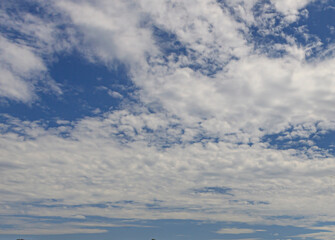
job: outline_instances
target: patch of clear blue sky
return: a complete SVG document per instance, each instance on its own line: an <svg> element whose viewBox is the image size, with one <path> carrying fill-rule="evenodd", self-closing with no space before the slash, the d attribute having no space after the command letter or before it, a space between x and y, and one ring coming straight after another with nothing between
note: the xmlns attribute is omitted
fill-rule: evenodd
<svg viewBox="0 0 335 240"><path fill-rule="evenodd" d="M332 0L328 1L316 1L306 6L305 17L303 13L298 21L283 26L283 16L280 14L276 14L271 18L264 22L263 13L271 14L276 13L274 9L263 10L264 3L269 3L269 0L264 0L255 5L253 10L256 21L257 21L258 17L261 17L258 22L263 21L263 22L260 26L254 25L250 27L250 34L249 41L254 44L255 48L272 57L281 57L287 53L283 50L272 49L274 44L288 44L287 39L281 34L283 33L296 39L297 43L303 46L307 46L317 42L317 41L321 41L322 45L316 48L311 49L310 54L306 56L308 60L320 57L328 49L330 45L334 44L335 30L335 1ZM268 29L266 30L272 29L272 31L264 33L263 28L265 25ZM307 39L305 34L308 34Z"/></svg>
<svg viewBox="0 0 335 240"><path fill-rule="evenodd" d="M211 76L223 69L223 66L227 63L221 63L216 60L213 56L206 57L198 54L195 50L185 45L178 39L177 35L167 30L154 25L152 28L153 32L153 36L156 42L157 46L159 46L163 59L166 63L171 60L177 62L181 56L185 56L191 60L191 63L185 64L180 67L190 68L195 71L198 71L205 75ZM197 61L199 57L203 58L201 62ZM234 59L233 55L230 60Z"/></svg>
<svg viewBox="0 0 335 240"><path fill-rule="evenodd" d="M128 75L128 70L125 64L116 60L107 67L103 64L90 62L79 52L74 50L69 53L60 52L55 56L43 56L43 58L50 58L53 60L46 60L49 75L59 86L64 94L58 95L49 91L43 80L39 82L35 86L35 92L38 98L33 102L28 104L8 99L3 99L0 103L0 113L4 113L25 120L35 121L36 120L43 120L53 125L54 121L59 119L73 121L88 116L92 116L97 109L103 112L119 108L124 101L129 101L133 100L132 95L136 88ZM50 11L46 11L41 5L36 2L30 1L12 1L10 4L6 1L1 3L1 8L7 12L14 19L21 21L23 15L28 13L49 21L58 16L50 15ZM34 45L35 37L26 35L16 29L10 28L3 22L0 29L1 34L5 36L13 42L23 41L28 45ZM60 24L59 28L66 27Z"/></svg>
<svg viewBox="0 0 335 240"><path fill-rule="evenodd" d="M308 5L306 9L308 12L308 17L302 17L299 21L292 24L288 27L284 29L285 33L293 34L302 46L307 45L311 43L311 41L315 41L319 40L322 45L316 48L312 49L309 56L307 56L307 60L328 56L325 53L329 47L335 43L335 1L331 0L323 3L316 1ZM310 34L309 39L304 38L304 36L297 31L299 27L303 27L301 26L305 26L306 33Z"/></svg>
<svg viewBox="0 0 335 240"><path fill-rule="evenodd" d="M87 61L77 52L72 52L72 54L58 56L56 61L49 67L49 75L58 83L64 94L58 95L53 93L41 91L37 92L38 99L30 105L12 100L7 100L0 105L0 112L9 114L20 119L33 121L43 119L52 122L59 119L73 121L88 116L94 116L94 110L99 109L104 112L114 109L118 109L121 103L126 99L132 99L130 95L134 92L135 88L128 75L128 71L124 64L115 61L113 68L108 68L104 65L91 63ZM36 86L37 90L40 87Z"/></svg>
<svg viewBox="0 0 335 240"><path fill-rule="evenodd" d="M335 155L335 131L329 131L325 132L319 130L305 137L297 136L289 136L293 132L293 128L291 128L279 133L266 135L262 138L262 142L268 142L271 148L285 150L290 149L305 150L311 147L316 146L322 150L326 150L330 154ZM311 141L312 144L310 144L306 141Z"/></svg>
<svg viewBox="0 0 335 240"><path fill-rule="evenodd" d="M307 7L309 14L308 18L305 19L306 23L309 33L316 35L320 39L323 44L323 47L326 48L331 44L335 42L335 1L329 1L325 4L321 4L316 1Z"/></svg>
<svg viewBox="0 0 335 240"><path fill-rule="evenodd" d="M232 189L227 187L206 187L199 189L195 189L195 192L198 193L207 193L218 194L229 195L233 196L232 192L231 194Z"/></svg>

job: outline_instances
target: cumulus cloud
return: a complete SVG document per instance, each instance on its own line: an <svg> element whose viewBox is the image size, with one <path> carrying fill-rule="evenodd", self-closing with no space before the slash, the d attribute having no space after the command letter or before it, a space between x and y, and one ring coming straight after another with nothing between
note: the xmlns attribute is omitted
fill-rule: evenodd
<svg viewBox="0 0 335 240"><path fill-rule="evenodd" d="M112 61L116 58L133 64L131 70L134 83L140 87L141 101L147 104L158 103L169 112L179 117L188 124L200 123L205 127L211 127L216 121L220 133L235 132L242 128L244 132L253 131L253 136L259 136L258 128L265 129L265 133L283 130L293 122L323 120L332 118L332 111L319 109L325 104L325 94L318 94L325 91L329 98L326 102L333 103L331 82L325 79L331 79L333 74L328 66L332 64L332 59L317 63L308 63L303 60L307 50L297 45L294 41L279 47L288 53L282 58L270 58L253 51L253 44L246 41L247 26L236 22L233 16L215 1L202 1L197 4L184 2L175 3L162 1L153 3L146 1L135 3L128 2L118 4L109 11L108 3L100 1L93 6L84 1L77 6L70 2L58 2L59 7L66 10L74 23L79 25L89 46L95 50L91 54L105 61ZM165 62L155 43L155 37L152 31L152 25L168 33L174 34L186 49L186 53L176 56L177 60ZM272 3L281 11L288 9L302 9L309 1L302 1L293 5L288 3ZM130 38L137 42L135 45L124 39L129 30L137 35ZM258 2L254 1L253 4L241 2L239 6L250 10ZM88 15L93 16L94 21L87 21ZM123 23L127 19L128 27L116 23ZM101 30L104 34L96 33ZM321 85L319 78L323 79ZM150 57L149 63L146 58ZM308 113L306 118L306 108Z"/></svg>
<svg viewBox="0 0 335 240"><path fill-rule="evenodd" d="M293 21L297 20L297 16L300 10L304 7L310 3L314 1L315 0L299 0L295 1L283 0L271 0L271 1L275 6L277 10L286 16L286 17L289 21Z"/></svg>
<svg viewBox="0 0 335 240"><path fill-rule="evenodd" d="M151 32L145 25L147 17L144 11L133 1L96 1L92 2L83 0L84 1L57 1L55 6L66 12L76 26L80 29L84 36L84 42L89 48L82 51L93 61L98 59L110 65L115 59L134 64L145 59L147 52L154 53L156 47L153 42Z"/></svg>

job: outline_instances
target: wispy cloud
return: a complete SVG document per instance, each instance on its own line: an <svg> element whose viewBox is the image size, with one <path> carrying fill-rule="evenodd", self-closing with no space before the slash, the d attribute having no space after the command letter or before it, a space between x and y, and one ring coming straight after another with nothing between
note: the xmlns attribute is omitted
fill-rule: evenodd
<svg viewBox="0 0 335 240"><path fill-rule="evenodd" d="M310 238L324 240L328 239L332 239L335 235L335 230L334 226L330 225L326 226L314 227L311 228L312 231L318 231L316 232L306 234L302 234L294 236L291 237L300 238Z"/></svg>
<svg viewBox="0 0 335 240"><path fill-rule="evenodd" d="M223 228L219 230L215 233L222 234L241 234L254 233L258 231L265 231L263 230L246 229L242 228Z"/></svg>
<svg viewBox="0 0 335 240"><path fill-rule="evenodd" d="M34 86L33 82L29 81L25 81L25 79L36 78L40 77L46 71L46 67L40 57L36 56L33 52L31 48L10 42L10 41L0 36L0 51L2 52L1 65L0 72L1 70L1 77L0 96L21 101L27 102L31 101L34 97L33 86Z"/></svg>

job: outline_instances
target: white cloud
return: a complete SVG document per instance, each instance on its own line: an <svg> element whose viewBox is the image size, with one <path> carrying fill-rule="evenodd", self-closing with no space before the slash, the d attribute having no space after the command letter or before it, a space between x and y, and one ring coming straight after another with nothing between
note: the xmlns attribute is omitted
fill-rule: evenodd
<svg viewBox="0 0 335 240"><path fill-rule="evenodd" d="M135 2L129 1L94 1L94 5L91 1L57 1L55 5L68 14L73 22L82 32L87 48L81 50L92 60L98 59L110 65L114 59L123 61L133 64L143 60L148 52L154 53L156 50L150 31L144 25L146 17L139 6Z"/></svg>
<svg viewBox="0 0 335 240"><path fill-rule="evenodd" d="M217 143L204 142L173 145L169 148L162 149L158 146L160 142L166 142L169 137L161 128L165 129L170 120L161 115L151 114L134 115L125 111L120 111L107 115L103 118L87 118L78 122L73 129L67 129L69 138L57 136L64 128L44 130L36 123L22 122L14 119L10 121L21 134L7 133L2 134L0 144L2 148L3 162L12 164L1 175L0 188L5 191L2 195L1 204L8 206L1 209L1 214L10 215L24 213L30 215L71 217L78 214L86 216L96 215L114 218L164 219L170 218L233 221L268 224L307 224L320 214L334 217L334 212L331 208L333 190L332 169L334 158L323 159L316 157L311 159L297 150L284 150L266 149L267 145L257 144L251 146L221 142ZM198 194L191 190L210 186L223 186L232 188L232 195L206 194ZM62 204L58 207L40 206L28 203L44 199L58 199ZM266 217L279 215L305 216L306 220L276 219L270 220ZM159 199L158 210L147 208L145 204L152 204ZM93 203L107 204L103 209L89 204ZM153 133L144 131L144 127L156 129ZM108 207L108 203L117 204L119 208ZM123 201L134 201L130 205ZM311 204L318 207L310 208Z"/></svg>
<svg viewBox="0 0 335 240"><path fill-rule="evenodd" d="M94 222L90 221L80 222L75 221L75 216L71 217L71 222L67 219L63 222L55 221L55 219L46 217L41 219L34 217L3 216L0 222L3 225L11 225L16 229L5 228L7 229L0 229L0 234L29 235L52 235L75 234L91 234L104 233L108 231L104 228L117 228L121 227L142 228L150 228L153 226L136 224L124 221L120 221L115 223L105 222L100 221ZM81 220L84 218L76 218Z"/></svg>
<svg viewBox="0 0 335 240"><path fill-rule="evenodd" d="M8 2L3 2L0 11L1 26L4 30L0 33L0 50L1 54L0 65L0 97L22 102L29 104L38 99L38 91L49 92L56 94L62 94L61 88L49 75L47 67L53 60L55 53L70 51L79 40L75 39L76 31L69 26L64 27L66 20L61 17L59 12L55 12L50 4L39 1L31 1L30 4L38 4L39 8L37 11L40 14L34 14L27 12L21 4L27 4L22 1L20 3ZM10 13L15 8L18 14ZM62 31L58 26L63 26Z"/></svg>
<svg viewBox="0 0 335 240"><path fill-rule="evenodd" d="M4 38L0 36L0 50L1 54L0 67L1 76L0 81L0 96L14 99L26 102L30 101L34 98L33 89L33 82L38 80L40 74L46 71L46 67L40 57L36 56L30 48L17 44L11 42ZM35 80L29 81L24 80L29 78L33 78Z"/></svg>
<svg viewBox="0 0 335 240"><path fill-rule="evenodd" d="M330 226L332 225L328 226L320 227L312 227L311 230L318 231L318 232L311 233L305 234L301 234L291 237L298 238L303 238L301 239L311 238L321 240L326 240L333 239L335 236L335 230L334 226Z"/></svg>
<svg viewBox="0 0 335 240"><path fill-rule="evenodd" d="M115 91L109 90L107 91L108 95L112 96L113 98L117 98L121 99L124 97L119 93Z"/></svg>
<svg viewBox="0 0 335 240"><path fill-rule="evenodd" d="M241 234L254 233L260 230L249 229L237 228L223 228L219 230L215 233L222 234Z"/></svg>
<svg viewBox="0 0 335 240"><path fill-rule="evenodd" d="M256 24L251 8L257 2L227 1L246 22L237 22L236 18L214 1L83 1L54 1L55 5L83 37L68 44L83 42L77 46L90 60L111 65L117 59L129 66L131 78L139 89L139 104L134 106L125 105L123 110L101 113L99 117L89 117L70 123L59 120L60 127L44 129L42 122L31 122L10 118L0 126L3 128L0 140L2 173L0 177L1 201L0 215L28 214L39 216L57 216L66 217L95 215L116 218L171 219L197 219L285 225L310 226L321 218L334 220L333 194L334 158L315 146L300 150L284 150L270 149L269 144L259 141L263 136L293 128L286 138L307 137L321 129L325 132L334 129L334 87L333 80L335 76L333 57L308 63L304 58L308 49L298 45L295 40L273 47L287 52L280 57L273 57L254 49L254 42L250 41L249 25ZM1 50L4 54L1 62L2 76L8 76L0 82L2 96L27 102L34 98L34 84L24 79L47 71L38 46L30 47L1 37ZM153 31L154 26L174 36L186 50L185 54L172 53L163 57L164 44L160 45ZM276 2L275 7L286 16L296 16L297 12L306 5L308 1ZM270 19L281 14L265 12L260 25L265 34L277 33L288 20L284 18L277 30ZM198 194L193 189L218 186L231 188L232 195ZM48 207L29 203L46 199L56 199L62 202L61 206ZM33 31L43 43L50 40L50 32L43 28ZM303 220L274 218L281 215L302 216ZM245 229L221 229L221 233L250 231ZM157 210L148 208L147 204L158 204ZM39 26L35 17L28 16L34 24ZM118 204L119 208L108 207L110 202ZM106 208L97 208L96 203L106 204ZM113 97L121 97L115 92L109 92ZM51 47L47 52L54 52L57 47ZM47 227L39 232L53 231Z"/></svg>
<svg viewBox="0 0 335 240"><path fill-rule="evenodd" d="M291 22L296 21L300 10L310 3L311 3L315 0L298 0L294 1L288 0L271 0L271 1L275 6L277 10L286 16L286 20L287 19Z"/></svg>
<svg viewBox="0 0 335 240"><path fill-rule="evenodd" d="M30 100L33 98L32 93L32 88L31 84L27 83L6 69L2 69L0 68L1 75L0 82L0 96L9 98L17 100L25 101L25 102Z"/></svg>
<svg viewBox="0 0 335 240"><path fill-rule="evenodd" d="M332 80L335 74L331 67L334 61L330 59L319 63L306 63L290 57L285 57L281 59L271 59L258 55L254 55L229 63L222 72L218 72L215 76L207 77L189 68L176 68L172 70L168 67L157 67L157 74L147 74L138 82L142 87L142 101L147 102L160 102L165 109L179 117L187 124L194 125L200 121L206 132L223 137L228 133L238 133L240 129L251 138L283 130L291 124L295 125L320 121L329 122L334 116L331 106L334 102L334 90ZM258 132L261 127L263 132Z"/></svg>
<svg viewBox="0 0 335 240"><path fill-rule="evenodd" d="M81 228L71 228L67 226L61 226L60 228L52 229L50 228L52 228L51 224L44 229L39 228L35 228L19 230L15 229L15 230L10 229L6 230L0 230L0 234L22 235L52 235L73 234L93 234L104 233L108 231L103 229Z"/></svg>

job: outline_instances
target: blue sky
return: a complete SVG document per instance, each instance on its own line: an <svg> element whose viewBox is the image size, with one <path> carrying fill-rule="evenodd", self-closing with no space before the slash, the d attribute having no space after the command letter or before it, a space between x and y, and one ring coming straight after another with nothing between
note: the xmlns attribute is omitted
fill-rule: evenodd
<svg viewBox="0 0 335 240"><path fill-rule="evenodd" d="M160 0L118 1L98 0L6 1L0 3L0 240L23 238L28 240L51 239L123 240L156 239L220 240L225 239L264 240L335 239L335 210L334 206L335 182L335 69L335 1L322 0Z"/></svg>

